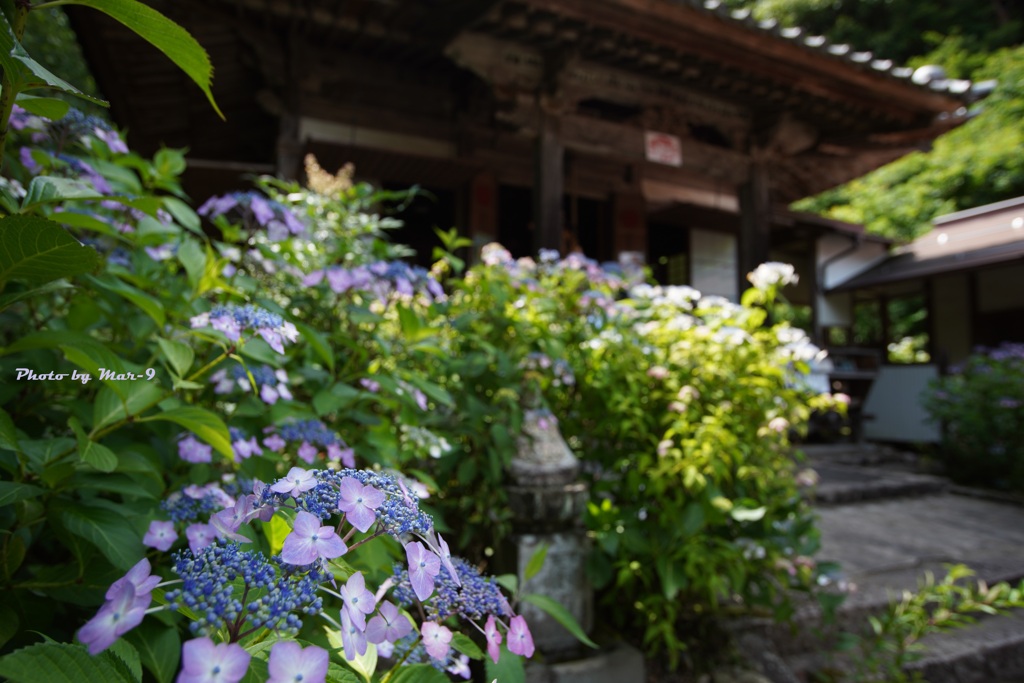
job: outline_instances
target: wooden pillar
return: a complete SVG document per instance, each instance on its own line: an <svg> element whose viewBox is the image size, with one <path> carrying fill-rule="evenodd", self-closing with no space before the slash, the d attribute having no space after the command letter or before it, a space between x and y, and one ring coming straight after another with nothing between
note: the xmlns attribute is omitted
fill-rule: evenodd
<svg viewBox="0 0 1024 683"><path fill-rule="evenodd" d="M278 177L285 180L299 180L303 169L303 146L299 138L299 116L289 111L285 111L281 115L279 121L279 130L277 142L277 165L276 172Z"/></svg>
<svg viewBox="0 0 1024 683"><path fill-rule="evenodd" d="M552 249L561 251L562 243L562 233L564 225L562 208L564 191L564 147L560 139L558 117L548 112L542 112L535 154L535 167L533 196L534 212L534 227L533 244L535 253L541 249Z"/></svg>
<svg viewBox="0 0 1024 683"><path fill-rule="evenodd" d="M755 161L751 166L749 179L739 190L741 217L741 225L738 248L738 291L741 293L751 286L746 275L767 260L770 244L771 216L771 198L769 174L767 164Z"/></svg>
<svg viewBox="0 0 1024 683"><path fill-rule="evenodd" d="M646 217L646 201L641 193L616 193L613 197L613 223L612 228L614 257L619 260L624 252L637 252L646 261L648 247Z"/></svg>
<svg viewBox="0 0 1024 683"><path fill-rule="evenodd" d="M498 226L498 187L494 174L489 171L484 171L473 177L469 184L468 219L469 233L473 243L470 255L470 263L478 261L480 250L484 245L497 240Z"/></svg>

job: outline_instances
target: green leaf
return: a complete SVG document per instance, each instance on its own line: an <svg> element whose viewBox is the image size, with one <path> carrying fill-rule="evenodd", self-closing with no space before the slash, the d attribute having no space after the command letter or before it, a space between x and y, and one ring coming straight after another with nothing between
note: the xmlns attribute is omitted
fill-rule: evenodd
<svg viewBox="0 0 1024 683"><path fill-rule="evenodd" d="M351 671L334 662L329 662L328 671L326 679L326 683L359 683L360 679Z"/></svg>
<svg viewBox="0 0 1024 683"><path fill-rule="evenodd" d="M476 644L474 641L464 634L459 632L454 632L451 644L454 649L463 654L467 655L470 659L479 660L483 659L485 655Z"/></svg>
<svg viewBox="0 0 1024 683"><path fill-rule="evenodd" d="M20 620L18 614L10 605L4 604L0 604L0 647L2 647L20 630Z"/></svg>
<svg viewBox="0 0 1024 683"><path fill-rule="evenodd" d="M135 0L69 0L68 4L87 6L107 14L123 24L162 52L194 81L207 97L219 117L225 118L214 99L211 90L213 68L207 54L200 44L183 28L153 9Z"/></svg>
<svg viewBox="0 0 1024 683"><path fill-rule="evenodd" d="M201 228L201 223L197 214L188 204L181 200L173 197L164 197L163 200L165 209L170 213L177 223L186 229L199 235L203 235Z"/></svg>
<svg viewBox="0 0 1024 683"><path fill-rule="evenodd" d="M159 402L165 393L158 385L147 383L137 383L131 385L127 392L120 396L109 386L105 386L98 392L94 401L93 418L93 429L97 430L124 419L130 415L135 416Z"/></svg>
<svg viewBox="0 0 1024 683"><path fill-rule="evenodd" d="M518 577L514 574L506 574L495 577L496 582L514 595L518 590Z"/></svg>
<svg viewBox="0 0 1024 683"><path fill-rule="evenodd" d="M69 283L59 281L52 281L39 287L26 289L23 291L0 295L0 311L4 310L15 303L27 299L63 290L74 289Z"/></svg>
<svg viewBox="0 0 1024 683"><path fill-rule="evenodd" d="M0 449L11 450L17 452L19 451L17 432L13 421L8 413L0 408Z"/></svg>
<svg viewBox="0 0 1024 683"><path fill-rule="evenodd" d="M60 511L60 519L68 531L92 543L114 565L123 571L130 568L144 555L141 540L126 517L109 509L84 505L80 503L72 507L63 507Z"/></svg>
<svg viewBox="0 0 1024 683"><path fill-rule="evenodd" d="M11 683L81 683L89 681L108 683L137 683L130 675L126 668L118 666L116 655L107 652L95 657L90 656L84 646L52 642L46 642L23 648L5 656L0 661L0 677L4 677Z"/></svg>
<svg viewBox="0 0 1024 683"><path fill-rule="evenodd" d="M443 673L439 671L429 664L414 664L416 665L404 666L398 669L394 676L390 679L389 683L450 683L450 679Z"/></svg>
<svg viewBox="0 0 1024 683"><path fill-rule="evenodd" d="M82 245L57 223L35 216L8 216L0 220L0 287L9 280L16 279L27 281L31 284L42 284L73 275L92 271L98 268L101 262L99 255L93 248Z"/></svg>
<svg viewBox="0 0 1024 683"><path fill-rule="evenodd" d="M107 198L88 183L77 179L50 176L36 176L30 183L22 203L22 213L30 209L43 204L63 202L69 200L101 200Z"/></svg>
<svg viewBox="0 0 1024 683"><path fill-rule="evenodd" d="M101 277L88 277L89 281L99 287L125 298L143 311L161 328L165 324L166 318L163 305L155 298L130 285L113 275Z"/></svg>
<svg viewBox="0 0 1024 683"><path fill-rule="evenodd" d="M36 497L45 493L45 490L39 487L23 483L4 481L0 481L0 507L10 505L19 501Z"/></svg>
<svg viewBox="0 0 1024 683"><path fill-rule="evenodd" d="M313 328L300 322L292 321L296 328L309 344L312 349L324 362L332 373L334 370L334 355L325 336Z"/></svg>
<svg viewBox="0 0 1024 683"><path fill-rule="evenodd" d="M78 448L81 461L102 472L109 473L116 469L118 462L117 456L108 448L89 439L77 418L71 417L67 422L77 436Z"/></svg>
<svg viewBox="0 0 1024 683"><path fill-rule="evenodd" d="M572 615L558 602L547 596L536 594L525 594L521 599L541 609L553 618L582 643L597 650L598 646L584 632L582 628Z"/></svg>
<svg viewBox="0 0 1024 683"><path fill-rule="evenodd" d="M109 650L110 653L121 661L133 679L140 682L142 678L142 666L139 653L134 646L123 639L119 639L112 644Z"/></svg>
<svg viewBox="0 0 1024 683"><path fill-rule="evenodd" d="M322 390L315 395L312 402L314 409L319 416L327 415L348 407L355 403L361 392L347 384L338 382L328 390Z"/></svg>
<svg viewBox="0 0 1024 683"><path fill-rule="evenodd" d="M526 565L524 572L526 581L530 580L540 572L544 564L549 547L547 543L542 543L532 555Z"/></svg>
<svg viewBox="0 0 1024 683"><path fill-rule="evenodd" d="M525 672L522 657L512 654L503 643L500 647L500 654L499 661L495 664L489 657L485 661L485 680L490 681L496 680L500 683L525 683Z"/></svg>
<svg viewBox="0 0 1024 683"><path fill-rule="evenodd" d="M168 362L179 376L184 376L192 366L195 354L191 347L183 343L172 340L157 338L157 341Z"/></svg>
<svg viewBox="0 0 1024 683"><path fill-rule="evenodd" d="M685 572L683 568L679 567L671 556L666 553L662 553L657 556L655 562L656 570L661 581L663 594L667 600L673 600L676 596L681 588L685 587L686 581Z"/></svg>
<svg viewBox="0 0 1024 683"><path fill-rule="evenodd" d="M16 103L31 114L56 121L64 117L70 109L70 105L66 102L59 99L47 97L39 97L20 93L16 99Z"/></svg>
<svg viewBox="0 0 1024 683"><path fill-rule="evenodd" d="M207 256L203 246L197 240L185 237L179 246L177 254L178 258L181 262L187 272L189 284L194 292L198 293L199 284L205 272Z"/></svg>
<svg viewBox="0 0 1024 683"><path fill-rule="evenodd" d="M177 628L163 625L154 621L147 620L127 635L127 640L136 646L143 664L153 675L159 683L171 683L177 671L180 657L181 643Z"/></svg>
<svg viewBox="0 0 1024 683"><path fill-rule="evenodd" d="M230 434L224 422L215 414L203 408L187 406L178 408L153 415L145 420L164 420L173 422L192 432L199 438L205 441L230 460L234 461L234 453L230 440Z"/></svg>
<svg viewBox="0 0 1024 683"><path fill-rule="evenodd" d="M16 38L6 15L0 18L0 65L3 69L5 77L10 81L16 93L27 90L44 87L54 88L106 107L106 102L85 94L54 74L30 57Z"/></svg>

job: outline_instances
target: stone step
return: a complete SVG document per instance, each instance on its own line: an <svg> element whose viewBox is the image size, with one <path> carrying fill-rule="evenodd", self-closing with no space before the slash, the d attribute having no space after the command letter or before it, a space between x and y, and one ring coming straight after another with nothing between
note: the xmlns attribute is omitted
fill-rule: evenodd
<svg viewBox="0 0 1024 683"><path fill-rule="evenodd" d="M821 462L816 462L811 465L821 479L818 486L808 491L807 496L812 503L818 506L830 506L895 498L920 496L941 493L948 487L948 480L937 476L900 471Z"/></svg>
<svg viewBox="0 0 1024 683"><path fill-rule="evenodd" d="M1024 677L1024 611L1018 610L1011 614L987 617L969 626L952 631L930 635L921 641L927 649L923 658L913 663L908 670L921 672L928 683L987 683Z"/></svg>

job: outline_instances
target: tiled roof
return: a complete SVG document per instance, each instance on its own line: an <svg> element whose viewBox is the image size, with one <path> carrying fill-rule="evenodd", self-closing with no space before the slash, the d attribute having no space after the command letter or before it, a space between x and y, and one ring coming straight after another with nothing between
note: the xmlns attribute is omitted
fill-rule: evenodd
<svg viewBox="0 0 1024 683"><path fill-rule="evenodd" d="M939 70L938 77L933 67L922 67L916 70L910 67L896 65L892 60L876 58L870 51L858 51L847 44L829 42L824 36L807 34L800 27L784 27L774 20L756 20L749 9L730 9L719 0L677 0L727 20L740 23L752 29L767 33L803 47L810 51L855 65L867 71L874 71L927 90L946 94L967 101L977 99L977 89L983 89L982 82L976 84L969 80L944 78Z"/></svg>

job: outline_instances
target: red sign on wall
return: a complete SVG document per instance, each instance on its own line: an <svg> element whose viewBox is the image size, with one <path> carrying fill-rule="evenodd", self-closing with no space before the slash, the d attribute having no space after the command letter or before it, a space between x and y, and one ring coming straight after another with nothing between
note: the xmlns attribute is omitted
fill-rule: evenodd
<svg viewBox="0 0 1024 683"><path fill-rule="evenodd" d="M646 131L645 136L645 155L647 160L655 163L659 163L678 167L682 165L682 152L680 139L676 136L660 132Z"/></svg>

